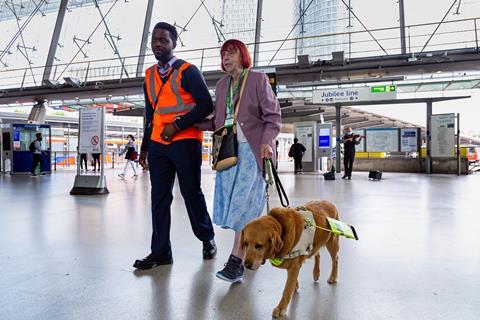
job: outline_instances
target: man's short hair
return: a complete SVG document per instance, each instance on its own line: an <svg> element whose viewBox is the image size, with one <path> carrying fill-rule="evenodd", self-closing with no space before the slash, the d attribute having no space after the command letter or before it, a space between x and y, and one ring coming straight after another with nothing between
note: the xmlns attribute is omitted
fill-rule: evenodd
<svg viewBox="0 0 480 320"><path fill-rule="evenodd" d="M176 42L178 38L178 34L176 28L172 25L165 22L159 22L155 25L154 29L163 29L169 31L171 38L174 42Z"/></svg>
<svg viewBox="0 0 480 320"><path fill-rule="evenodd" d="M37 138L41 136L43 134L41 133L36 133L36 136Z"/></svg>

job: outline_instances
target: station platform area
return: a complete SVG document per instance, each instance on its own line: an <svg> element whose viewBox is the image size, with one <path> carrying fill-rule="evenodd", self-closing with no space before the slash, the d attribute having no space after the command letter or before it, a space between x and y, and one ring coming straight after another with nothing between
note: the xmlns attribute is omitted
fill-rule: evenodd
<svg viewBox="0 0 480 320"><path fill-rule="evenodd" d="M132 265L135 259L142 258L149 253L151 229L149 173L140 173L138 179L131 179L132 170L125 181L117 178L120 168L106 172L110 194L103 196L69 196L75 173L71 170L60 170L51 175L39 177L0 175L0 315L0 319L189 319L271 319L271 312L280 299L286 279L286 272L271 266L268 262L256 272L246 271L244 283L231 285L215 277L215 272L222 268L230 252L234 232L216 228L216 241L219 249L217 259L204 262L201 256L202 244L193 236L178 185L174 190L171 238L175 264L143 272L135 271ZM324 320L377 319L478 319L480 314L480 261L479 204L480 174L466 176L403 174L384 173L382 181L368 181L368 173L355 171L351 180L324 181L322 176L317 174L293 175L289 164L281 170L280 175L293 207L315 199L326 199L336 203L342 220L357 227L359 241L341 238L339 281L336 285L326 284L331 265L328 253L322 249L320 282L314 283L312 275L313 261L307 261L299 276L300 288L289 306L285 319L320 319ZM205 167L202 178L203 188L210 212L212 208L215 174ZM272 192L272 206L279 206L277 192Z"/></svg>

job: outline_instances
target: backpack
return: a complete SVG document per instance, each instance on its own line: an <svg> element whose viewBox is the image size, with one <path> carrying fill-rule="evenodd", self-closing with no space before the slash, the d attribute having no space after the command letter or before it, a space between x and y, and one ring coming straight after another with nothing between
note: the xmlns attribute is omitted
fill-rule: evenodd
<svg viewBox="0 0 480 320"><path fill-rule="evenodd" d="M36 152L35 151L35 139L34 142L33 140L29 146L29 151L32 153Z"/></svg>

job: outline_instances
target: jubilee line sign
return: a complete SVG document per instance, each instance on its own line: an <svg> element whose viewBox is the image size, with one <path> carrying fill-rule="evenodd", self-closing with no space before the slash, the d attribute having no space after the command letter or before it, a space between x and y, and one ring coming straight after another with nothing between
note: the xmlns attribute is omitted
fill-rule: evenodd
<svg viewBox="0 0 480 320"><path fill-rule="evenodd" d="M393 100L397 98L397 91L395 85L383 85L381 86L353 87L351 88L323 89L313 91L313 103L326 104L357 102L387 100Z"/></svg>

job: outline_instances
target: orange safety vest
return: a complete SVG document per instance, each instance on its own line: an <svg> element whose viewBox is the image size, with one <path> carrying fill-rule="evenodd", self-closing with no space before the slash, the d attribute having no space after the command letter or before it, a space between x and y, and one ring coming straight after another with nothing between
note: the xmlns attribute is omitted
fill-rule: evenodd
<svg viewBox="0 0 480 320"><path fill-rule="evenodd" d="M161 134L166 124L174 122L178 117L187 113L195 107L195 102L192 95L181 87L182 72L192 64L184 62L180 66L175 68L171 67L171 73L167 81L163 85L158 69L158 65L154 65L147 69L145 79L147 95L154 112L151 135L151 140L164 144L169 144L172 142L184 139L196 139L203 143L203 132L194 127L190 127L184 130L177 132L172 140L167 142L161 138Z"/></svg>

